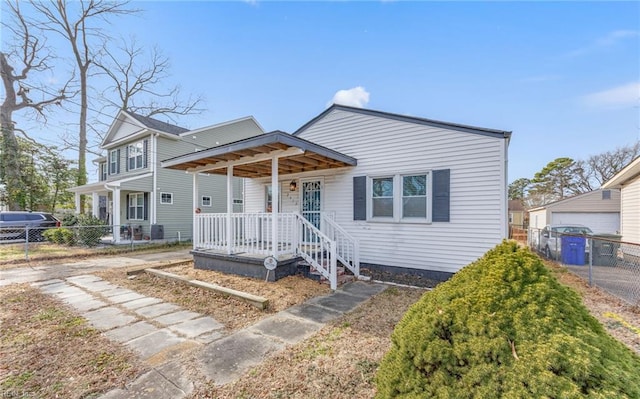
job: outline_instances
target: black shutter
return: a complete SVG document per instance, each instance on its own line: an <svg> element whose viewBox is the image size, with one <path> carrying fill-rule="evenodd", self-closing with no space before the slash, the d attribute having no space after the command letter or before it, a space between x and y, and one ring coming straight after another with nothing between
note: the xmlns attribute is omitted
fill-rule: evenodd
<svg viewBox="0 0 640 399"><path fill-rule="evenodd" d="M148 140L144 140L143 143L143 168L146 168L148 163L148 158L147 160L148 152Z"/></svg>
<svg viewBox="0 0 640 399"><path fill-rule="evenodd" d="M116 170L117 168L116 174L119 174L120 172L120 161L121 153L119 148L117 151L117 155Z"/></svg>
<svg viewBox="0 0 640 399"><path fill-rule="evenodd" d="M357 176L353 178L353 220L366 220L367 215L366 202L367 204L366 181L366 176Z"/></svg>
<svg viewBox="0 0 640 399"><path fill-rule="evenodd" d="M126 147L125 165L125 170L128 171L129 171L129 159L130 155L129 150L129 146Z"/></svg>
<svg viewBox="0 0 640 399"><path fill-rule="evenodd" d="M145 192L143 197L144 197L143 203L144 215L144 220L148 220L149 218L149 214L148 216L149 210L149 193L147 193Z"/></svg>
<svg viewBox="0 0 640 399"><path fill-rule="evenodd" d="M433 173L432 208L433 212L432 219L433 222L450 222L450 169L445 169L443 170L434 170Z"/></svg>
<svg viewBox="0 0 640 399"><path fill-rule="evenodd" d="M126 202L125 206L126 212L126 219L128 220L130 219L130 215L129 198L129 194L127 194L126 197Z"/></svg>

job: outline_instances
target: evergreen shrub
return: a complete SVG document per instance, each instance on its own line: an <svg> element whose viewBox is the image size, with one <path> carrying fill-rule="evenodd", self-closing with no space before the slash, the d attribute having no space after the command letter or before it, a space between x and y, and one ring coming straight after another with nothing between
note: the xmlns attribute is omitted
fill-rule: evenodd
<svg viewBox="0 0 640 399"><path fill-rule="evenodd" d="M545 267L539 257L514 243L505 241L425 295L407 311L392 334L392 347L382 361L376 376L377 398L640 398L640 358L620 342L611 337L582 304L576 292L558 282Z"/></svg>

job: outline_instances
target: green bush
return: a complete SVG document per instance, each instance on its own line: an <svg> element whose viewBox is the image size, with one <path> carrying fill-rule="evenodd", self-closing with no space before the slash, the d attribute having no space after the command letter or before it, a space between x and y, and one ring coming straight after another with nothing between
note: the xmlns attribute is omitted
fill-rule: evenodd
<svg viewBox="0 0 640 399"><path fill-rule="evenodd" d="M108 232L108 229L104 221L91 215L88 214L84 215L79 215L77 218L77 227L78 242L82 245L90 247L95 247L100 243L102 236Z"/></svg>
<svg viewBox="0 0 640 399"><path fill-rule="evenodd" d="M74 233L70 229L66 228L56 228L54 229L49 229L44 232L43 235L48 241L61 245L64 244L71 246L75 245L76 241Z"/></svg>
<svg viewBox="0 0 640 399"><path fill-rule="evenodd" d="M572 290L560 284L548 271L537 256L511 242L504 242L424 296L407 311L392 335L392 347L382 361L376 377L379 398L640 398L640 358L619 342L612 338L582 304L578 295Z"/></svg>

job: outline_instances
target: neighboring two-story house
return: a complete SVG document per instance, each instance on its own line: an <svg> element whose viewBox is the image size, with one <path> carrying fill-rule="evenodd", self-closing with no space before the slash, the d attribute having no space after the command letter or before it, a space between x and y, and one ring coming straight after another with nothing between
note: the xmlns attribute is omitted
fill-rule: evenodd
<svg viewBox="0 0 640 399"><path fill-rule="evenodd" d="M198 192L198 212L207 213L227 212L227 181L222 175L198 175L198 191L187 189L191 182L191 176L183 172L159 167L162 160L252 137L263 133L263 129L253 117L246 117L198 129L191 130L126 111L120 111L108 131L101 145L106 155L95 160L98 166L98 181L70 189L76 196L76 210L80 208L80 195L92 195L92 214L105 220L113 227L113 238L116 243L133 232L136 238L166 239L191 238L194 207L193 193ZM243 180L238 178L231 183L233 194L233 212L243 212Z"/></svg>

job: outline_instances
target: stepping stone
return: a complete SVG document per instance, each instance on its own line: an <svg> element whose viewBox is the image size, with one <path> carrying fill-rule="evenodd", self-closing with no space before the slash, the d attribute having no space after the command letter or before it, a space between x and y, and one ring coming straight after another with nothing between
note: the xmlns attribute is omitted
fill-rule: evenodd
<svg viewBox="0 0 640 399"><path fill-rule="evenodd" d="M54 295L60 299L64 299L80 295L87 295L85 291L79 288L72 286L68 286L66 287L60 291L56 292Z"/></svg>
<svg viewBox="0 0 640 399"><path fill-rule="evenodd" d="M343 313L348 312L354 309L361 303L364 301L364 298L346 294L342 292L337 291L330 295L313 299L307 302L308 303L315 304L338 312Z"/></svg>
<svg viewBox="0 0 640 399"><path fill-rule="evenodd" d="M108 305L107 303L97 299L88 299L82 296L76 296L78 297L73 297L63 300L70 305L79 312L86 312L102 308ZM90 296L89 294L86 295Z"/></svg>
<svg viewBox="0 0 640 399"><path fill-rule="evenodd" d="M177 336L165 328L149 334L134 339L124 344L136 351L143 359L147 359L164 350L175 345L185 342L185 339Z"/></svg>
<svg viewBox="0 0 640 399"><path fill-rule="evenodd" d="M278 351L284 348L284 344L282 342L266 338L262 336L245 331L240 331L204 347L198 358L200 365L199 369L205 376L214 381L215 384L219 386L231 382L239 377L248 369L261 363L268 354Z"/></svg>
<svg viewBox="0 0 640 399"><path fill-rule="evenodd" d="M58 279L53 279L44 281L36 282L35 282L30 285L33 287L40 287L52 284L58 283L62 283L65 281Z"/></svg>
<svg viewBox="0 0 640 399"><path fill-rule="evenodd" d="M114 289L119 288L119 287L108 282L104 281L87 281L89 282L75 283L74 284L79 286L89 291L99 292L106 291Z"/></svg>
<svg viewBox="0 0 640 399"><path fill-rule="evenodd" d="M360 281L355 281L350 283L349 283L342 286L339 291L345 292L355 296L361 297L366 299L383 291L388 287L382 284L376 284L368 283Z"/></svg>
<svg viewBox="0 0 640 399"><path fill-rule="evenodd" d="M84 313L83 315L89 322L94 327L101 330L107 330L128 324L136 320L133 316L123 313L120 309L113 307L107 307Z"/></svg>
<svg viewBox="0 0 640 399"><path fill-rule="evenodd" d="M155 321L166 326L176 324L202 316L202 315L198 313L185 310L182 310L177 312L171 313L161 316L154 318L154 322Z"/></svg>
<svg viewBox="0 0 640 399"><path fill-rule="evenodd" d="M120 287L116 288L105 291L100 292L101 295L105 297L110 298L111 297L133 292L131 290Z"/></svg>
<svg viewBox="0 0 640 399"><path fill-rule="evenodd" d="M56 283L48 285L41 287L40 288L41 291L47 294L55 294L61 292L65 291L64 290L69 288L70 286L64 282L60 283Z"/></svg>
<svg viewBox="0 0 640 399"><path fill-rule="evenodd" d="M319 306L307 303L302 304L294 306L284 311L296 316L315 322L320 323L326 323L340 317L342 313L324 308Z"/></svg>
<svg viewBox="0 0 640 399"><path fill-rule="evenodd" d="M111 339L121 343L127 342L139 337L158 331L158 328L144 321L140 321L135 323L116 328L106 332L104 334Z"/></svg>
<svg viewBox="0 0 640 399"><path fill-rule="evenodd" d="M134 310L135 312L144 317L153 318L158 316L176 311L181 309L180 307L174 304L168 303L159 303L157 304L141 308Z"/></svg>
<svg viewBox="0 0 640 399"><path fill-rule="evenodd" d="M100 281L103 280L99 277L94 275L77 275L79 276L75 276L67 278L66 280L71 282L75 284L77 283L90 282Z"/></svg>
<svg viewBox="0 0 640 399"><path fill-rule="evenodd" d="M318 323L300 318L295 318L283 312L274 316L262 320L250 327L248 330L265 335L271 336L280 339L289 344L295 344L310 336L322 328L323 324Z"/></svg>
<svg viewBox="0 0 640 399"><path fill-rule="evenodd" d="M143 297L145 298L138 299L128 302L122 304L125 308L133 310L162 302L162 300L157 298L149 297Z"/></svg>
<svg viewBox="0 0 640 399"><path fill-rule="evenodd" d="M169 329L180 334L184 335L189 338L193 338L206 333L221 329L224 327L223 325L212 318L207 316L196 319L188 320L183 322L169 327Z"/></svg>
<svg viewBox="0 0 640 399"><path fill-rule="evenodd" d="M133 382L127 385L126 389L115 389L100 397L100 399L128 399L132 398L143 399L177 399L182 398L191 393L194 387L192 382L186 377L187 371L177 362L171 362L143 374Z"/></svg>
<svg viewBox="0 0 640 399"><path fill-rule="evenodd" d="M114 303L118 304L127 302L135 300L143 299L146 297L142 295L132 291L129 292L114 296L108 298L108 300Z"/></svg>

